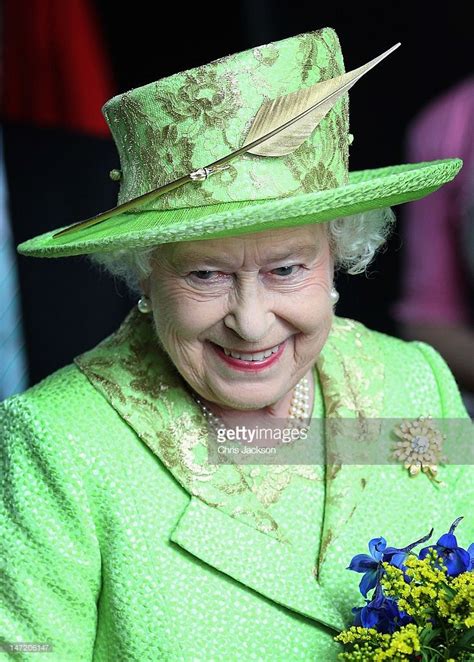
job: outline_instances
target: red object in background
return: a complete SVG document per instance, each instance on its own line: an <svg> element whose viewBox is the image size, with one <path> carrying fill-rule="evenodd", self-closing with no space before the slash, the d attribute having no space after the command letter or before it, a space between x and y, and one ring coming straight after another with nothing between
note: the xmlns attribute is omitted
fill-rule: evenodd
<svg viewBox="0 0 474 662"><path fill-rule="evenodd" d="M3 61L2 120L44 127L60 127L93 135L110 137L110 132L101 113L101 106L116 92L111 67L96 13L89 0L4 0L3 13Z"/></svg>

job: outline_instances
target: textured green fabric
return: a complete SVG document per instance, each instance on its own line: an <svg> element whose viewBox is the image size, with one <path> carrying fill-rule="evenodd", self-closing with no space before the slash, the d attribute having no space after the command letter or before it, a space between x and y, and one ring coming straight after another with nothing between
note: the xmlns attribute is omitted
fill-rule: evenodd
<svg viewBox="0 0 474 662"><path fill-rule="evenodd" d="M112 217L99 224L56 238L52 236L59 228L23 242L17 248L21 254L42 257L57 257L191 239L214 238L327 220L417 199L432 192L453 178L462 164L458 158L349 173L349 130L348 97L344 94L297 150L283 156L263 156L246 153L233 160L227 168L202 181L190 182L151 201L138 203L130 210L116 210ZM338 76L345 71L339 40L333 28L323 28L239 52L130 90L107 101L103 111L119 152L122 173L117 203L122 204L208 165L242 147L253 120L263 103Z"/></svg>
<svg viewBox="0 0 474 662"><path fill-rule="evenodd" d="M459 514L468 516L474 489L471 467L449 464L439 469L445 488L432 483L425 475L410 477L402 465L350 466L210 466L202 452L207 439L202 414L173 366L156 344L149 316L142 316L135 307L116 333L30 389L0 403L3 488L0 546L5 565L0 612L0 641L49 642L54 646L47 659L59 662L124 660L142 662L161 660L335 660L339 648L332 635L350 622L352 605L362 604L357 586L360 576L345 570L352 555L365 552L368 539L383 534L391 544L407 544L433 526L441 534ZM442 358L425 343L407 343L370 330L350 320L335 317L332 332L314 367L317 385L313 417L329 420L428 416L468 419L455 382ZM459 529L459 542L466 544L474 537L473 523L466 517ZM334 441L329 433L324 440L327 452ZM28 660L32 654L17 654L11 659Z"/></svg>

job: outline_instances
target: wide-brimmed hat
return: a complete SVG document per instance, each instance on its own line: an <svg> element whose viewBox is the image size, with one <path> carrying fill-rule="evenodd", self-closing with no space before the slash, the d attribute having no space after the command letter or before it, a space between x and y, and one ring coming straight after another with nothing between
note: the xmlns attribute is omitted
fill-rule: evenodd
<svg viewBox="0 0 474 662"><path fill-rule="evenodd" d="M334 29L325 28L242 51L172 75L113 97L102 108L120 155L120 167L109 175L121 182L117 206L94 217L41 234L18 245L20 254L41 257L57 257L150 246L170 242L234 236L246 233L326 221L421 198L453 179L463 163L458 158L350 172L348 163L350 143L347 89L398 45L355 70L346 74L339 41Z"/></svg>

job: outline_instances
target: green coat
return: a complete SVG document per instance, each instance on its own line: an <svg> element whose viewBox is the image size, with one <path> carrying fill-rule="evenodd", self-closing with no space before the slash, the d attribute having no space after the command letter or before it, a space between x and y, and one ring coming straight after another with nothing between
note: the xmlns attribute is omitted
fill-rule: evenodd
<svg viewBox="0 0 474 662"><path fill-rule="evenodd" d="M139 314L135 307L113 335L40 383L0 404L5 496L0 545L7 566L0 615L0 641L53 644L47 661L72 661L243 660L336 660L339 648L332 636L352 622L351 607L364 604L357 587L361 576L345 569L353 555L366 552L370 538L383 535L391 546L404 546L435 527L435 541L460 514L466 516L457 531L459 542L466 547L474 537L473 521L467 510L473 499L472 470L467 466L446 463L439 468L440 486L423 473L412 477L400 462L345 464L340 458L341 432L328 426L323 445L330 464L270 465L210 464L206 458L206 428L201 412L172 364L156 343L150 317ZM372 442L367 422L376 419L463 418L465 427L470 424L454 380L442 358L430 347L420 342L408 343L370 330L350 320L335 317L332 332L314 368L317 384L313 416L328 423L352 418L361 449ZM31 660L31 653L17 654L10 659Z"/></svg>

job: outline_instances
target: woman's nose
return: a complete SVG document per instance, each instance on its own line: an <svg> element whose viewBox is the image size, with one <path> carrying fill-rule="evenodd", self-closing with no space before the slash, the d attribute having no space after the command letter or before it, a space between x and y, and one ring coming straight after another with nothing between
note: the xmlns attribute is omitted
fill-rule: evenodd
<svg viewBox="0 0 474 662"><path fill-rule="evenodd" d="M264 288L257 285L253 281L240 286L233 296L227 313L224 318L225 325L230 328L242 338L250 342L257 342L266 338L271 325L274 319L274 315L271 309L270 297L265 293Z"/></svg>

